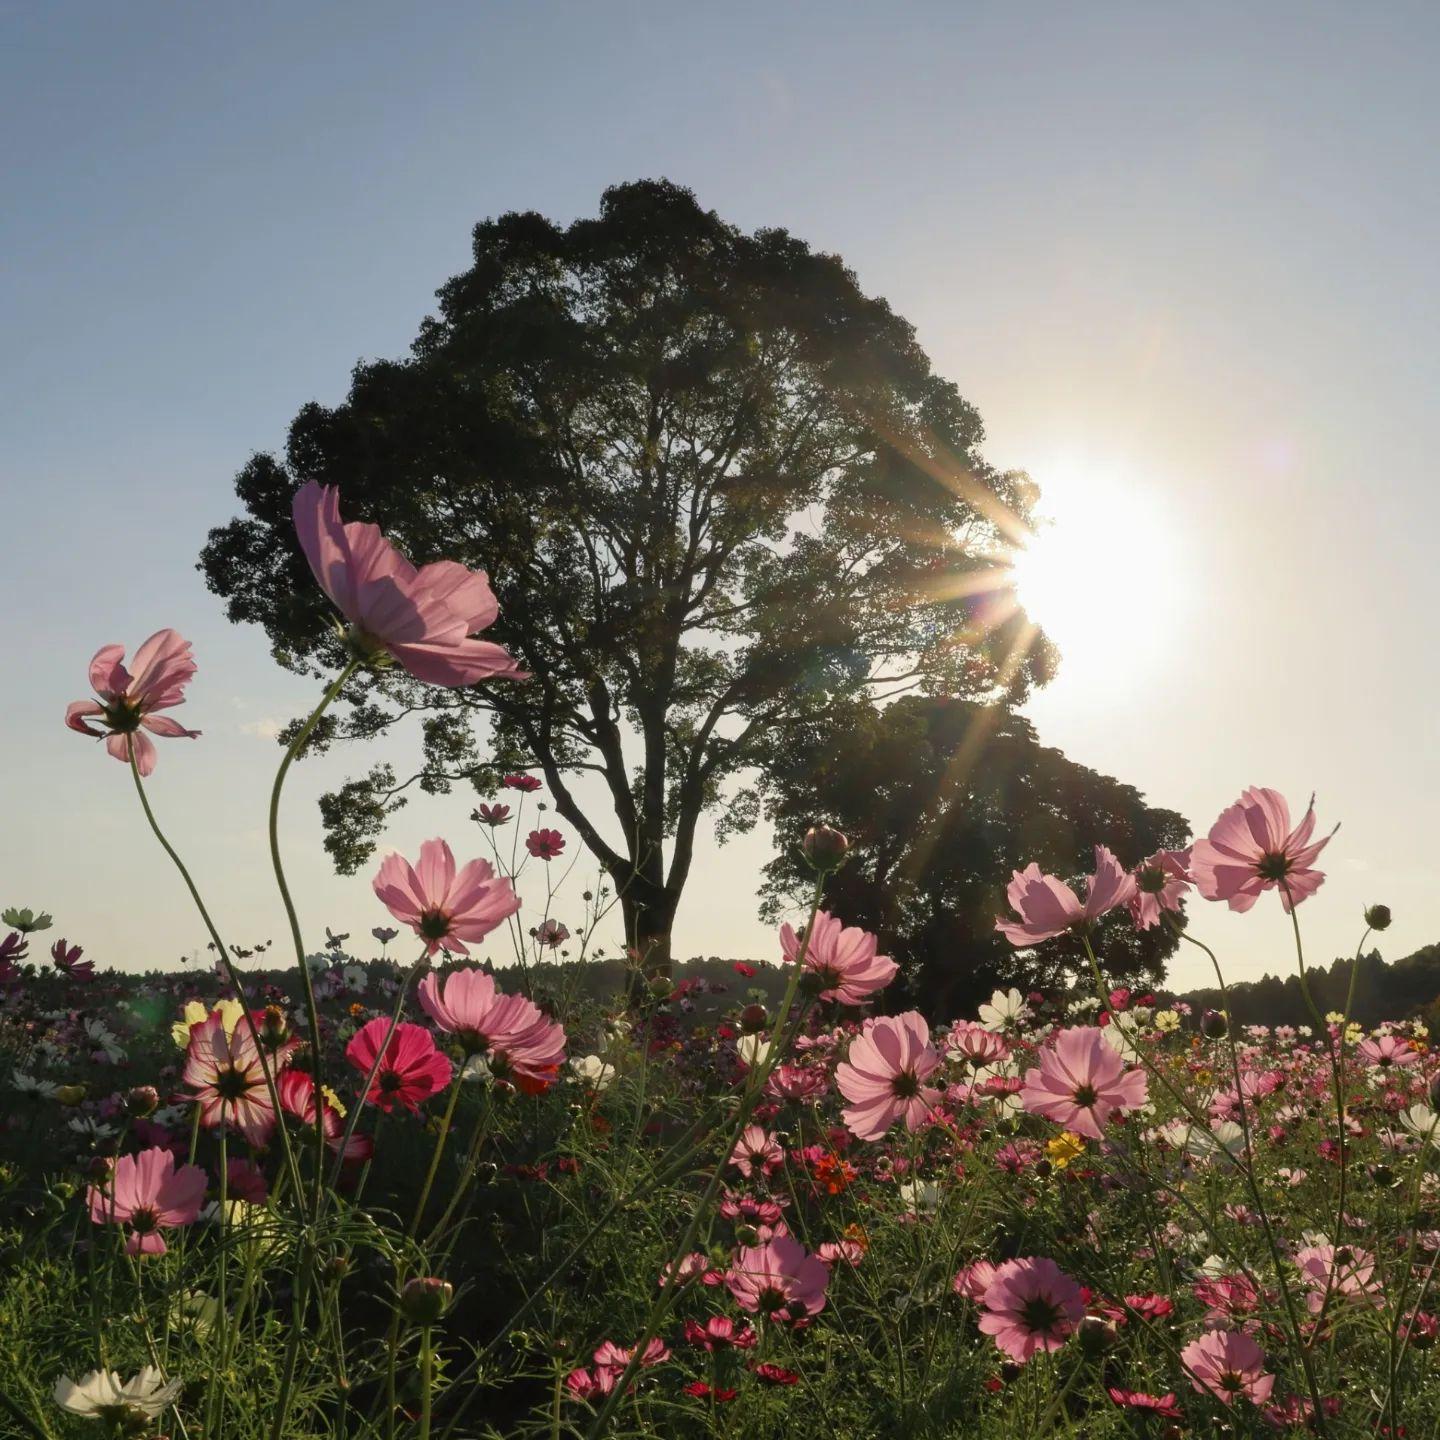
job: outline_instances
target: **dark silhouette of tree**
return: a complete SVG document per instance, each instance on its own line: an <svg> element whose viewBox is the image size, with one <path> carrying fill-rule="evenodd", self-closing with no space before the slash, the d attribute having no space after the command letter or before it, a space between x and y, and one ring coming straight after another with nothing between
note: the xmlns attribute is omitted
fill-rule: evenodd
<svg viewBox="0 0 1440 1440"><path fill-rule="evenodd" d="M1307 970L1311 992L1320 1015L1344 1012L1351 989L1351 971L1355 971L1351 1018L1366 1028L1387 1020L1396 1021L1420 1016L1440 1021L1440 945L1431 945L1389 964L1374 949L1355 957L1338 957L1329 967L1313 966ZM1304 1000L1297 973L1293 971L1282 978L1267 974L1258 981L1229 984L1231 1017L1239 1024L1314 1026L1314 1020ZM1198 1010L1225 1008L1218 986L1188 992L1182 997Z"/></svg>
<svg viewBox="0 0 1440 1440"><path fill-rule="evenodd" d="M939 1019L968 1013L997 986L1053 987L1090 974L1082 945L1068 936L1019 952L994 931L995 918L1008 910L1004 893L1013 871L1035 861L1045 871L1069 880L1093 872L1093 846L1105 843L1128 865L1159 849L1183 847L1190 831L1185 819L1173 811L1149 807L1137 790L1067 759L1061 751L1040 744L1030 723L1004 706L908 695L883 708L856 702L842 725L793 729L785 735L765 774L766 800L783 849L767 870L765 898L771 914L792 901L805 884L798 846L806 825L816 814L847 833L854 844L851 859L827 884L826 905L847 921L876 931L902 969L893 1003L914 1003ZM1166 928L1138 932L1123 911L1100 922L1094 941L1108 981L1148 987L1157 984L1178 941Z"/></svg>
<svg viewBox="0 0 1440 1440"><path fill-rule="evenodd" d="M861 289L841 262L776 229L745 234L699 207L690 191L660 180L608 189L598 217L560 227L536 213L512 213L476 226L471 269L446 284L408 359L358 364L344 404L304 406L291 425L285 459L255 455L235 483L247 515L212 532L200 565L233 620L262 623L281 662L301 672L339 666L335 635L291 533L289 498L307 479L339 484L345 518L376 522L419 564L447 556L490 571L502 612L490 636L511 648L534 679L452 692L418 686L397 670L360 677L316 744L381 735L409 713L423 717L425 765L405 781L383 764L324 800L329 850L344 872L362 864L407 785L438 793L461 781L484 792L504 769L531 767L622 894L628 938L664 964L701 812L725 798L720 833L748 829L759 813L748 777L792 726L821 726L835 705L921 686L947 694L1017 698L1046 676L1052 655L1008 597L995 595L993 547L1030 513L1035 489L1021 473L996 473L980 459L981 419L950 383L934 375L910 325ZM586 774L604 786L599 805L574 782Z"/></svg>

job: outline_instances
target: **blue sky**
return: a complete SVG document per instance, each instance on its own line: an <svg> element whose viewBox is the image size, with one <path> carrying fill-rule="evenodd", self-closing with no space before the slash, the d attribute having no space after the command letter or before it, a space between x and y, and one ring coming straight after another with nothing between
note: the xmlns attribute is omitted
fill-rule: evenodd
<svg viewBox="0 0 1440 1440"><path fill-rule="evenodd" d="M100 962L166 965L204 940L136 814L125 771L59 725L95 647L174 625L194 641L201 666L184 716L205 738L164 745L153 798L237 941L281 935L262 844L263 794L278 755L266 732L304 707L311 688L275 668L259 632L229 627L193 567L207 528L233 515L232 476L253 450L275 448L302 402L338 400L357 358L402 353L443 280L466 265L470 225L505 209L537 208L561 220L593 211L606 183L666 174L739 225L783 225L846 260L916 326L931 355L987 418L991 460L1032 470L1062 521L1111 535L1093 568L1113 609L1086 622L1059 680L1029 708L1044 738L1206 826L1245 784L1272 784L1345 826L1327 854L1331 882L1301 913L1316 957L1354 947L1361 904L1383 898L1398 915L1384 949L1394 957L1440 937L1440 903L1428 869L1438 782L1433 617L1440 608L1436 485L1440 213L1434 85L1440 18L1426 5L899 5L126 5L0 5L0 115L6 146L0 287L0 632L6 668L0 901L41 905ZM772 954L751 903L765 836L702 854L676 934L679 953ZM362 757L303 765L287 798L287 842L308 925L364 930L382 918L365 881L327 873L313 800ZM1291 963L1278 906L1239 921L1207 906L1199 920L1239 979ZM394 826L400 849L439 832L470 845L465 803L421 799Z"/></svg>

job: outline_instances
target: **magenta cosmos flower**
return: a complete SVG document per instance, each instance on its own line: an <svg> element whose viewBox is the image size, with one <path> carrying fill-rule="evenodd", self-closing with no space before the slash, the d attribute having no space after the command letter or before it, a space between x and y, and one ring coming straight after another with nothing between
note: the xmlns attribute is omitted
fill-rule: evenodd
<svg viewBox="0 0 1440 1440"><path fill-rule="evenodd" d="M526 997L499 992L491 975L468 966L443 977L429 974L419 983L418 994L422 1007L440 1029L457 1037L469 1055L484 1055L491 1071L497 1078L509 1080L526 1093L540 1093L553 1080L564 1057L566 1037L563 1027L547 1016Z"/></svg>
<svg viewBox="0 0 1440 1440"><path fill-rule="evenodd" d="M177 1167L175 1154L167 1148L153 1147L133 1156L122 1156L116 1163L108 1187L92 1186L88 1192L90 1215L94 1224L121 1223L130 1229L124 1247L129 1254L164 1254L168 1248L160 1231L193 1224L200 1212L207 1182L204 1170L188 1163Z"/></svg>
<svg viewBox="0 0 1440 1440"><path fill-rule="evenodd" d="M346 1048L347 1061L364 1077L370 1073L381 1044L385 1042L385 1049L366 1098L388 1114L397 1102L415 1113L423 1101L448 1086L453 1076L452 1062L438 1051L430 1033L422 1026L406 1022L396 1024L387 1044L384 1037L391 1026L389 1020L379 1016L360 1028Z"/></svg>
<svg viewBox="0 0 1440 1440"><path fill-rule="evenodd" d="M227 1033L224 1013L218 1008L205 1019L191 1026L183 1077L201 1108L201 1124L209 1128L228 1124L239 1130L252 1145L264 1145L277 1122L262 1062L250 1025L237 1025Z"/></svg>
<svg viewBox="0 0 1440 1440"><path fill-rule="evenodd" d="M196 671L190 644L174 630L168 628L155 633L141 645L133 660L133 673L123 664L124 646L117 644L103 646L90 661L89 680L97 700L70 702L64 722L75 731L106 740L106 750L116 759L128 764L132 745L139 774L146 777L154 770L156 751L146 732L168 738L197 738L201 732L187 729L171 718L155 713L184 703L184 688ZM98 717L98 725L89 722Z"/></svg>
<svg viewBox="0 0 1440 1440"><path fill-rule="evenodd" d="M1269 1400L1274 1384L1274 1376L1264 1372L1264 1354L1259 1344L1245 1332L1216 1329L1185 1346L1179 1357L1189 1373L1193 1388L1200 1393L1208 1393L1227 1404L1233 1404L1237 1397L1242 1396L1259 1405Z"/></svg>
<svg viewBox="0 0 1440 1440"><path fill-rule="evenodd" d="M458 954L469 954L466 943L479 941L521 908L509 878L497 877L490 863L482 859L473 860L458 871L452 851L444 839L432 839L422 844L419 862L414 867L396 852L386 856L373 881L374 892L395 918L408 925L425 941L431 956L442 948Z"/></svg>
<svg viewBox="0 0 1440 1440"><path fill-rule="evenodd" d="M1190 872L1197 889L1206 899L1226 901L1233 911L1248 911L1264 891L1279 886L1286 911L1316 892L1326 877L1311 865L1335 833L1311 842L1316 823L1312 800L1300 824L1292 828L1287 801L1274 789L1252 787L1220 815L1207 836L1192 846Z"/></svg>
<svg viewBox="0 0 1440 1440"><path fill-rule="evenodd" d="M860 1140L878 1140L902 1116L909 1131L916 1131L940 1098L938 1090L923 1083L941 1065L941 1057L930 1043L928 1025L917 1011L868 1021L863 1031L851 1044L846 1061L839 1063L834 1074L842 1096L852 1103L841 1112L846 1126Z"/></svg>
<svg viewBox="0 0 1440 1440"><path fill-rule="evenodd" d="M337 489L310 481L298 491L292 502L292 514L301 546L319 585L351 624L358 644L371 653L387 653L416 679L447 687L467 686L490 677L525 678L511 656L498 644L471 638L494 623L499 611L486 574L449 560L414 568L373 524L341 522Z"/></svg>
<svg viewBox="0 0 1440 1440"><path fill-rule="evenodd" d="M1051 1351L1061 1348L1086 1311L1082 1288L1049 1258L1033 1257L1013 1260L999 1266L985 1291L979 1329L992 1337L1000 1351L1022 1364L1038 1351Z"/></svg>
<svg viewBox="0 0 1440 1440"><path fill-rule="evenodd" d="M739 1248L734 1262L726 1274L725 1282L736 1302L745 1310L781 1320L795 1320L817 1313L823 1308L830 1274L828 1267L791 1236L777 1235L761 1245Z"/></svg>
<svg viewBox="0 0 1440 1440"><path fill-rule="evenodd" d="M566 845L565 838L561 832L551 829L535 829L528 835L525 843L528 852L532 857L548 861L560 856Z"/></svg>
<svg viewBox="0 0 1440 1440"><path fill-rule="evenodd" d="M1189 869L1190 850L1159 850L1144 860L1135 868L1136 891L1127 903L1130 914L1137 928L1143 930L1151 928L1160 923L1162 912L1179 912L1181 899L1191 888Z"/></svg>
<svg viewBox="0 0 1440 1440"><path fill-rule="evenodd" d="M890 957L877 955L878 937L858 927L845 927L838 919L820 910L809 928L808 945L788 922L781 927L780 937L785 960L794 963L804 947L804 965L810 979L818 985L818 997L847 1005L858 1005L889 984L899 969Z"/></svg>
<svg viewBox="0 0 1440 1440"><path fill-rule="evenodd" d="M1027 1112L1043 1115L1070 1131L1096 1140L1102 1138L1103 1128L1114 1110L1135 1110L1147 1101L1146 1075L1137 1070L1127 1071L1121 1055L1105 1041L1099 1027L1075 1027L1061 1032L1039 1055L1040 1067L1027 1070L1019 1097Z"/></svg>
<svg viewBox="0 0 1440 1440"><path fill-rule="evenodd" d="M776 1139L759 1123L746 1126L731 1152L729 1162L747 1179L757 1172L767 1177L784 1163L784 1151Z"/></svg>
<svg viewBox="0 0 1440 1440"><path fill-rule="evenodd" d="M1095 873L1088 882L1086 899L1083 903L1069 886L1053 876L1043 874L1034 862L1023 871L1014 871L1007 892L1008 903L1021 917L1019 922L997 918L996 929L1018 947L1031 946L1093 922L1112 909L1129 902L1138 889L1135 876L1127 872L1109 849L1098 844L1095 848Z"/></svg>

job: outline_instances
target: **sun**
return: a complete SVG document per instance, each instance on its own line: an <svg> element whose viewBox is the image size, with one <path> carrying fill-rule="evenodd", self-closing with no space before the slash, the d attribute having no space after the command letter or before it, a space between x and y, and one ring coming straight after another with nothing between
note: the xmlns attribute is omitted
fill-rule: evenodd
<svg viewBox="0 0 1440 1440"><path fill-rule="evenodd" d="M1037 473L1042 495L1032 532L1010 555L1012 582L1018 599L1029 616L1053 641L1061 654L1061 678L1069 685L1122 687L1125 675L1151 676L1166 667L1188 598L1183 552L1175 524L1154 485L1101 463L1070 463Z"/></svg>

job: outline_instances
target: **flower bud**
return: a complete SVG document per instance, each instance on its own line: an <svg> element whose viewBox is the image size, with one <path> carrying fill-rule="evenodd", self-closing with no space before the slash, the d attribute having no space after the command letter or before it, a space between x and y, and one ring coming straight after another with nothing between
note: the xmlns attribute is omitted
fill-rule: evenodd
<svg viewBox="0 0 1440 1440"><path fill-rule="evenodd" d="M1080 1320L1077 1331L1081 1347L1086 1356L1098 1358L1114 1347L1119 1337L1115 1321L1099 1315L1087 1314Z"/></svg>
<svg viewBox="0 0 1440 1440"><path fill-rule="evenodd" d="M768 1014L766 1008L762 1005L757 1003L748 1005L741 1011L739 1018L740 1029L745 1033L752 1034L765 1030L768 1020Z"/></svg>
<svg viewBox="0 0 1440 1440"><path fill-rule="evenodd" d="M443 1316L453 1297L453 1286L448 1282L436 1277L417 1277L407 1282L400 1292L399 1305L402 1314L414 1325L427 1327L433 1325Z"/></svg>
<svg viewBox="0 0 1440 1440"><path fill-rule="evenodd" d="M72 1108L82 1104L86 1096L86 1086L82 1084L67 1084L57 1088L54 1093L55 1099L61 1104Z"/></svg>
<svg viewBox="0 0 1440 1440"><path fill-rule="evenodd" d="M1228 1033L1229 1025L1228 1018L1223 1011L1207 1010L1202 1017L1200 1029L1203 1035L1210 1039L1221 1039Z"/></svg>
<svg viewBox="0 0 1440 1440"><path fill-rule="evenodd" d="M663 1001L669 998L674 989L674 983L668 975L656 974L648 981L648 988L651 995L656 1000Z"/></svg>
<svg viewBox="0 0 1440 1440"><path fill-rule="evenodd" d="M807 832L802 843L802 851L805 857L815 869L822 872L836 869L844 860L849 848L848 838L838 830L822 824L811 827Z"/></svg>
<svg viewBox="0 0 1440 1440"><path fill-rule="evenodd" d="M159 1107L159 1096L156 1088L146 1085L138 1085L129 1090L124 1097L124 1103L127 1114L134 1118L143 1118L149 1116Z"/></svg>
<svg viewBox="0 0 1440 1440"><path fill-rule="evenodd" d="M1391 925L1392 915L1388 906L1381 904L1368 906L1364 913L1365 922L1370 929L1377 931L1383 931Z"/></svg>

